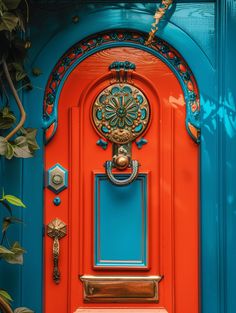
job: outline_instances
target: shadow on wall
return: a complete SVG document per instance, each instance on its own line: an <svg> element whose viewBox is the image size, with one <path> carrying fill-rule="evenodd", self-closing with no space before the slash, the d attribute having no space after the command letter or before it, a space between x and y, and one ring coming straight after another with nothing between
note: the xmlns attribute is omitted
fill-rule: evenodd
<svg viewBox="0 0 236 313"><path fill-rule="evenodd" d="M231 138L235 137L236 131L236 107L234 98L232 92L229 90L225 99L219 98L219 104L209 99L206 100L202 99L204 104L201 106L202 126L207 129L210 134L214 134L217 127L217 122L223 125L225 134ZM204 141L204 135L202 139Z"/></svg>
<svg viewBox="0 0 236 313"><path fill-rule="evenodd" d="M223 131L229 138L233 139L236 134L236 104L232 92L229 90L225 99L220 98L218 103L208 98L206 100L202 95L200 100L201 112L201 126L202 132L201 137L201 141L204 141L206 132L210 135L214 135L218 124L223 126ZM166 98L165 102L171 104L174 109L185 106L185 101L182 94L177 98L170 96L168 100Z"/></svg>

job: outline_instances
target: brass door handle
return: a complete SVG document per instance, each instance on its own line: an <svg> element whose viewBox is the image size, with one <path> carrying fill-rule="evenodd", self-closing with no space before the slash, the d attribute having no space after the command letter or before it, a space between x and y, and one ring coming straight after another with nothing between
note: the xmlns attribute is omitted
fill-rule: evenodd
<svg viewBox="0 0 236 313"><path fill-rule="evenodd" d="M137 177L138 176L139 164L137 160L132 160L131 163L132 172L130 176L126 179L122 179L122 180L115 178L112 172L113 164L113 162L111 161L106 161L105 165L105 168L107 176L109 179L114 185L121 186L127 185L133 182Z"/></svg>
<svg viewBox="0 0 236 313"><path fill-rule="evenodd" d="M66 224L62 221L60 219L56 218L47 225L47 235L53 239L53 279L56 284L60 284L60 280L59 261L60 249L60 245L59 240L64 237L67 233L67 229Z"/></svg>

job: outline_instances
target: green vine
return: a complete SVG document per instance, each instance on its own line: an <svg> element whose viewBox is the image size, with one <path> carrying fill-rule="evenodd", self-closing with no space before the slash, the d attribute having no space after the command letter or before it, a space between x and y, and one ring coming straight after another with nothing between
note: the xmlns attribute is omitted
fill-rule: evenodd
<svg viewBox="0 0 236 313"><path fill-rule="evenodd" d="M39 147L36 140L37 130L30 128L23 128L26 117L25 110L18 94L17 88L20 86L30 89L32 88L29 78L24 68L24 61L26 56L27 50L31 45L30 41L23 38L22 34L25 34L25 25L27 25L28 19L28 5L26 0L0 0L0 42L2 43L0 49L0 63L1 67L0 72L0 82L1 88L0 92L1 98L0 102L4 105L0 110L0 154L8 159L15 157L20 158L28 158L34 156L35 151L40 148ZM19 109L21 118L18 123L13 112L10 108L10 98L9 91L15 100Z"/></svg>
<svg viewBox="0 0 236 313"><path fill-rule="evenodd" d="M37 129L23 128L26 118L26 114L18 93L18 89L26 88L31 89L32 87L28 76L24 68L24 61L27 53L27 49L30 48L30 41L24 39L25 33L25 28L28 22L29 13L27 0L0 0L0 95L0 103L2 106L0 109L0 154L8 159L15 157L20 158L28 158L33 156L35 151L39 148L36 139ZM13 215L12 206L21 207L25 207L24 203L18 198L12 195L6 195L3 193L0 203L9 214L3 218L2 229L2 236L0 236L0 259L11 264L23 264L23 258L25 250L18 241L10 241L8 235L8 231L11 225L22 223L22 220ZM33 313L33 311L25 307L16 308L13 312L12 305L12 298L6 290L0 288L0 312L6 313ZM12 99L14 99L20 112L20 119L17 123L17 119L12 109Z"/></svg>
<svg viewBox="0 0 236 313"><path fill-rule="evenodd" d="M3 260L8 263L13 264L18 264L23 265L23 257L25 250L18 241L11 242L8 237L8 231L12 224L17 224L22 223L22 220L17 217L13 215L12 205L18 207L26 208L26 207L22 201L17 197L13 195L5 195L3 191L2 199L0 197L0 203L4 209L8 212L8 215L3 218L2 229L2 234L0 242L0 260ZM0 289L0 313L2 309L4 313L9 313L13 312L11 308L11 302L13 301L11 297L7 291ZM25 307L21 307L14 310L14 313L33 313L33 311Z"/></svg>

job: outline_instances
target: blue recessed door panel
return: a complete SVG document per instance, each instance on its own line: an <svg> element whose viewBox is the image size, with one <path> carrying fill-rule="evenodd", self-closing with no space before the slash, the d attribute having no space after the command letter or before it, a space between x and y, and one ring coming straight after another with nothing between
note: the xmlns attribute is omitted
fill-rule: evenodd
<svg viewBox="0 0 236 313"><path fill-rule="evenodd" d="M147 197L146 186L147 178L145 174L140 174L137 179L132 184L121 187L113 185L104 174L99 174L95 176L95 193L94 208L95 212L94 229L94 242L95 256L94 265L100 267L108 266L125 267L147 267ZM121 179L127 175L116 175Z"/></svg>

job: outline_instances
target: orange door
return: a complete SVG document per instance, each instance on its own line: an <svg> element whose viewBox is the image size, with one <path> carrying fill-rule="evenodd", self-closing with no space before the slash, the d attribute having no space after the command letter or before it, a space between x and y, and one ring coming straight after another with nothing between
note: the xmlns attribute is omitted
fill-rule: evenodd
<svg viewBox="0 0 236 313"><path fill-rule="evenodd" d="M125 312L150 311L162 313L198 313L198 148L186 131L185 124L186 113L184 96L180 83L169 67L161 60L145 51L129 47L118 47L104 50L91 55L74 68L64 83L58 102L58 129L53 139L46 147L45 167L48 173L48 186L45 190L45 223L48 227L45 239L45 313L100 312Z"/></svg>

